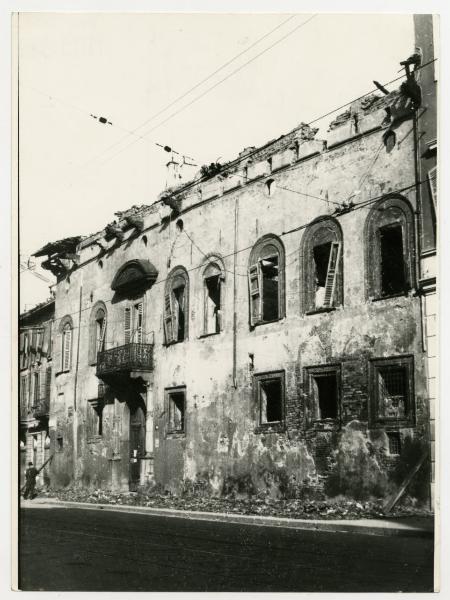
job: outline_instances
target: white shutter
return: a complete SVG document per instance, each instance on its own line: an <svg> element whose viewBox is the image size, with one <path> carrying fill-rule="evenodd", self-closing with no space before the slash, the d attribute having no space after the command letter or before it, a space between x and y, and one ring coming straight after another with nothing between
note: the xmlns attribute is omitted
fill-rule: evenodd
<svg viewBox="0 0 450 600"><path fill-rule="evenodd" d="M135 342L141 344L143 340L143 302L139 302L139 303L135 305Z"/></svg>
<svg viewBox="0 0 450 600"><path fill-rule="evenodd" d="M71 364L71 357L72 335L72 331L69 327L63 331L63 371L69 371Z"/></svg>
<svg viewBox="0 0 450 600"><path fill-rule="evenodd" d="M431 196L433 201L435 210L436 210L437 204L437 168L436 166L434 167L428 171L428 178Z"/></svg>
<svg viewBox="0 0 450 600"><path fill-rule="evenodd" d="M167 344L168 344L174 341L174 329L173 316L172 295L171 291L165 295L164 308L164 326L165 340Z"/></svg>
<svg viewBox="0 0 450 600"><path fill-rule="evenodd" d="M258 263L249 267L248 272L249 291L250 301L250 324L253 326L262 320L262 309L261 286L261 272L260 263Z"/></svg>
<svg viewBox="0 0 450 600"><path fill-rule="evenodd" d="M105 312L101 327L100 336L98 346L98 352L100 352L104 350L105 346L105 340L107 321L107 316Z"/></svg>
<svg viewBox="0 0 450 600"><path fill-rule="evenodd" d="M341 244L338 242L332 242L331 245L326 279L325 288L325 293L323 306L328 308L333 306L336 287L338 269L339 267L340 250Z"/></svg>
<svg viewBox="0 0 450 600"><path fill-rule="evenodd" d="M125 307L124 320L124 341L125 345L130 343L131 335L131 311L130 307Z"/></svg>

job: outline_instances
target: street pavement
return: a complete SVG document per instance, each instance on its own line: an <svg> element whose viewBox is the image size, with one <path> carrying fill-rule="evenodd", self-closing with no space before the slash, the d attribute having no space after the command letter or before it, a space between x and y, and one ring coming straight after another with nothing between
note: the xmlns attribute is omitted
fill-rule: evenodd
<svg viewBox="0 0 450 600"><path fill-rule="evenodd" d="M71 508L39 507L20 509L19 587L24 590L73 591L219 591L364 592L429 592L433 590L433 540L413 537L387 537L362 534L302 530L219 522L197 521L181 518Z"/></svg>

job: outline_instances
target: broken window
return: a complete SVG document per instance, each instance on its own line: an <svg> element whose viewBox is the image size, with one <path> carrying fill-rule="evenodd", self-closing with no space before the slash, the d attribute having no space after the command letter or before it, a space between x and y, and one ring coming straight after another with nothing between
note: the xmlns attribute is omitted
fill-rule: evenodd
<svg viewBox="0 0 450 600"><path fill-rule="evenodd" d="M365 255L366 265L367 297L377 299L407 292L412 286L415 279L414 274L414 219L411 207L407 201L399 197L391 197L376 203L369 213L366 223L365 235L366 243L366 251Z"/></svg>
<svg viewBox="0 0 450 600"><path fill-rule="evenodd" d="M224 278L223 272L220 266L216 263L209 263L203 274L204 286L204 335L220 333L222 327L222 282Z"/></svg>
<svg viewBox="0 0 450 600"><path fill-rule="evenodd" d="M306 368L306 382L309 387L310 408L310 412L313 421L337 421L340 417L340 365L334 366L327 365L323 366Z"/></svg>
<svg viewBox="0 0 450 600"><path fill-rule="evenodd" d="M371 413L372 419L380 423L412 424L414 417L413 386L413 356L388 359L378 359L371 361Z"/></svg>
<svg viewBox="0 0 450 600"><path fill-rule="evenodd" d="M168 433L183 433L185 428L185 414L186 392L185 387L181 388L175 388L166 390L166 398L168 418Z"/></svg>
<svg viewBox="0 0 450 600"><path fill-rule="evenodd" d="M395 224L380 228L380 250L381 272L381 291L383 295L389 295L403 292L406 288L406 283L403 244L402 228L400 224Z"/></svg>
<svg viewBox="0 0 450 600"><path fill-rule="evenodd" d="M303 294L303 309L307 312L332 308L342 303L342 235L340 227L333 219L320 219L317 223L313 223L307 230L303 239L301 252L303 273L303 284L302 288Z"/></svg>
<svg viewBox="0 0 450 600"><path fill-rule="evenodd" d="M105 350L106 344L106 335L107 317L106 308L103 302L99 302L92 310L90 319L89 344L89 364L96 364L97 360L97 354Z"/></svg>
<svg viewBox="0 0 450 600"><path fill-rule="evenodd" d="M258 374L254 376L255 388L259 412L259 425L281 424L284 419L284 371L276 372L262 374Z"/></svg>
<svg viewBox="0 0 450 600"><path fill-rule="evenodd" d="M284 316L284 247L276 237L268 236L259 241L252 250L248 272L250 303L250 322L251 326L280 319Z"/></svg>
<svg viewBox="0 0 450 600"><path fill-rule="evenodd" d="M166 283L164 306L164 327L166 344L174 343L183 341L187 338L188 332L188 293L189 281L187 273L182 267L177 267L169 276Z"/></svg>

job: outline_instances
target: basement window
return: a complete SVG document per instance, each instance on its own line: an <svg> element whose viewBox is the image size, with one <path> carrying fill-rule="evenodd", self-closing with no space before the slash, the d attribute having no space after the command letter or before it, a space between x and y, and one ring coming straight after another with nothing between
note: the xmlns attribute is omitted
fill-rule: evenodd
<svg viewBox="0 0 450 600"><path fill-rule="evenodd" d="M371 420L377 423L395 427L402 425L409 426L414 424L413 369L413 356L371 360L370 364L371 382L371 400L370 404Z"/></svg>
<svg viewBox="0 0 450 600"><path fill-rule="evenodd" d="M382 295L392 295L404 292L406 288L405 265L404 261L403 244L402 228L400 224L395 224L380 228L380 249L381 271L381 289Z"/></svg>
<svg viewBox="0 0 450 600"><path fill-rule="evenodd" d="M168 428L167 426L168 433L184 433L185 429L185 417L186 395L186 389L184 388L174 388L166 390L166 408L168 416Z"/></svg>
<svg viewBox="0 0 450 600"><path fill-rule="evenodd" d="M252 250L248 272L250 303L250 323L251 327L264 323L280 320L284 315L285 294L284 287L284 248L281 242L276 237L266 236L259 241Z"/></svg>
<svg viewBox="0 0 450 600"><path fill-rule="evenodd" d="M310 413L314 422L330 422L337 423L340 417L340 365L333 366L327 365L326 366L312 367L306 369L306 377L307 393L309 400Z"/></svg>
<svg viewBox="0 0 450 600"><path fill-rule="evenodd" d="M259 425L263 427L269 427L275 425L280 425L284 420L285 375L284 371L266 373L254 375L254 386L259 415Z"/></svg>
<svg viewBox="0 0 450 600"><path fill-rule="evenodd" d="M388 450L390 455L400 455L401 451L401 446L400 433L398 432L389 432L387 433L388 441Z"/></svg>

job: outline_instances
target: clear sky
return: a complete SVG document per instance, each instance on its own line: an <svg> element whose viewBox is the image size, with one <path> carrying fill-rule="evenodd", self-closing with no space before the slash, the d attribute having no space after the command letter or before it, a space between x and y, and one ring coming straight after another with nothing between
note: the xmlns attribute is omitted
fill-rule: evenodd
<svg viewBox="0 0 450 600"><path fill-rule="evenodd" d="M97 231L114 218L114 212L142 204L151 204L165 187L167 154L154 143L166 144L195 159L197 165L232 159L246 146L258 146L289 131L303 121L307 122L372 89L374 78L382 83L398 76L399 62L410 54L414 46L412 15L342 15L320 14L299 28L311 15L274 14L263 14L21 13L19 25L20 103L20 209L21 253L26 257L49 241ZM21 310L48 298L48 285L29 271L21 275ZM241 52L241 56L171 106L167 106ZM106 117L113 124L101 124L89 114ZM322 125L323 133L333 117L328 117ZM37 271L52 280L51 272ZM195 99L217 83L214 89Z"/></svg>

